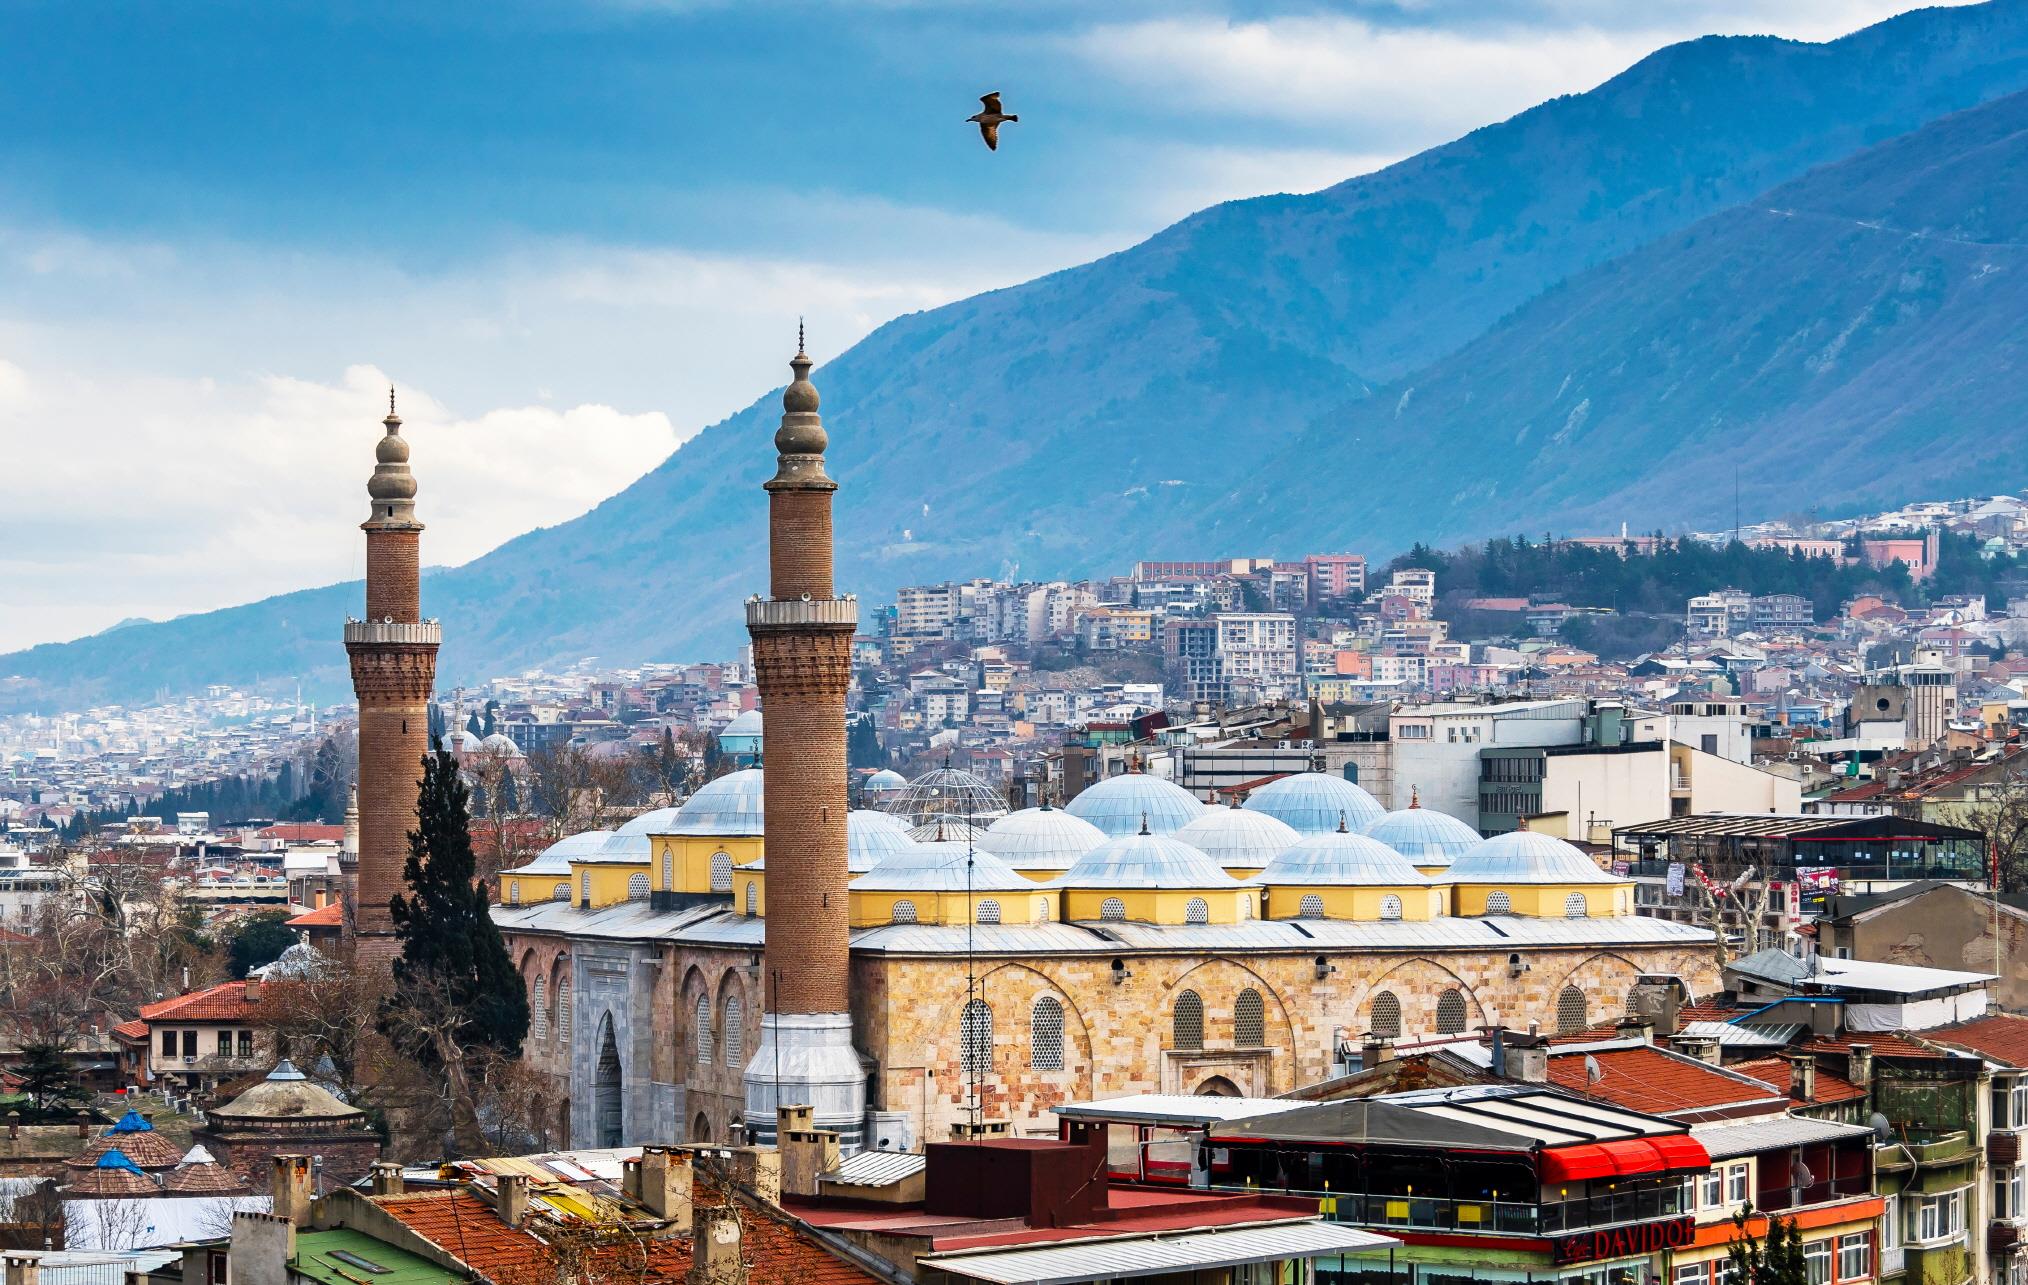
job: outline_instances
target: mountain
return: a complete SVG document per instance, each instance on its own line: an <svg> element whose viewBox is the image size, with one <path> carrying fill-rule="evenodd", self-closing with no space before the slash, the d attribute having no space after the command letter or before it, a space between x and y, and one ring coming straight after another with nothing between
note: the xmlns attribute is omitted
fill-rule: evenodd
<svg viewBox="0 0 2028 1285"><path fill-rule="evenodd" d="M1100 261L891 322L817 371L838 478L840 586L873 600L912 580L1002 572L1049 576L1116 570L1129 559L1244 551L1302 552L1313 536L1382 552L1425 534L1426 515L1401 502L1401 479L1339 454L1290 453L1292 446L1340 446L1319 415L1373 414L1372 389L1442 363L1551 289L1800 175L1962 109L2028 88L2028 5L2005 2L1911 13L1826 45L1761 38L1708 38L1663 49L1590 93L1562 98L1376 173L1312 194L1218 205ZM425 610L446 620L443 682L595 654L610 662L727 654L741 640L739 602L764 581L764 493L777 407L772 395L691 440L661 466L588 514L425 580ZM334 586L1 657L0 704L71 704L296 675L324 694L345 690L337 626L359 589ZM1578 510L1550 506L1528 522L1559 521ZM1651 517L1668 521L1682 497L1671 493ZM1449 443L1429 442L1428 458L1456 459Z"/></svg>
<svg viewBox="0 0 2028 1285"><path fill-rule="evenodd" d="M1723 527L1735 513L1793 513L1821 500L1842 510L1886 508L1911 496L1958 494L2028 481L2028 216L2028 92L1959 113L1795 181L1557 285L1446 359L1314 421L1260 470L1261 478L1291 477L1325 459L1345 460L1386 486L1395 507L1415 514L1421 538L1442 542L1495 532L1649 527L1669 520ZM1401 529L1392 513L1314 510L1281 526L1296 540L1380 541ZM1211 516L1240 522L1251 505L1274 503L1281 489L1256 481Z"/></svg>

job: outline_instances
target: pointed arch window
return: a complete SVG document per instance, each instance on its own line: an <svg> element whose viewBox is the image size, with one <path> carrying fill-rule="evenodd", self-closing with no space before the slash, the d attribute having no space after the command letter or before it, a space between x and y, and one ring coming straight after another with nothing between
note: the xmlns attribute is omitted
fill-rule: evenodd
<svg viewBox="0 0 2028 1285"><path fill-rule="evenodd" d="M1050 898L1042 896L1032 897L1031 921L1035 923L1049 922L1050 917Z"/></svg>
<svg viewBox="0 0 2028 1285"><path fill-rule="evenodd" d="M521 902L520 884L518 880L509 882L508 901L509 906L519 906Z"/></svg>
<svg viewBox="0 0 2028 1285"><path fill-rule="evenodd" d="M700 994L697 998L694 1011L694 1023L697 1048L697 1061L700 1066L709 1066L713 1060L712 1010L708 996Z"/></svg>
<svg viewBox="0 0 2028 1285"><path fill-rule="evenodd" d="M1576 919L1588 917L1588 903L1584 894L1580 892L1572 892L1566 897L1564 907L1565 918Z"/></svg>
<svg viewBox="0 0 2028 1285"><path fill-rule="evenodd" d="M530 1003L531 1013L530 1028L532 1037L538 1041L546 1039L548 1026L546 1009L547 997L547 982L545 977L537 976L534 980L531 989Z"/></svg>
<svg viewBox="0 0 2028 1285"><path fill-rule="evenodd" d="M1031 1069L1056 1071L1064 1068L1064 1015L1061 1001L1049 994L1037 998L1032 1008L1029 1065Z"/></svg>
<svg viewBox="0 0 2028 1285"><path fill-rule="evenodd" d="M559 975L555 987L558 1038L562 1041L569 1042L572 1032L572 999L568 974Z"/></svg>
<svg viewBox="0 0 2028 1285"><path fill-rule="evenodd" d="M976 998L967 1002L962 1012L960 1038L961 1070L965 1075L986 1075L991 1069L993 1034L993 1021L990 1006L984 1001Z"/></svg>
<svg viewBox="0 0 2028 1285"><path fill-rule="evenodd" d="M1374 1036L1390 1039L1400 1038L1402 1026L1402 1007L1399 999L1392 991L1382 990L1372 1000L1369 1027Z"/></svg>
<svg viewBox="0 0 2028 1285"><path fill-rule="evenodd" d="M662 883L664 891L674 891L673 862L673 848L665 844L663 849L662 860Z"/></svg>
<svg viewBox="0 0 2028 1285"><path fill-rule="evenodd" d="M1467 1003L1461 992L1454 987L1446 990L1440 995L1436 1009L1436 1031L1441 1034L1457 1034L1465 1031L1468 1017Z"/></svg>
<svg viewBox="0 0 2028 1285"><path fill-rule="evenodd" d="M745 887L745 915L752 916L757 914L758 880L749 880Z"/></svg>
<svg viewBox="0 0 2028 1285"><path fill-rule="evenodd" d="M722 1038L725 1064L738 1068L743 1065L744 1032L742 999L737 993L726 996L723 1007Z"/></svg>
<svg viewBox="0 0 2028 1285"><path fill-rule="evenodd" d="M1265 1015L1263 998L1257 989L1247 988L1240 992L1235 1002L1234 1015L1234 1044L1243 1048L1256 1048L1265 1045Z"/></svg>
<svg viewBox="0 0 2028 1285"><path fill-rule="evenodd" d="M1172 1025L1172 1047L1177 1050L1201 1050L1203 1043L1204 1009L1201 996L1193 990L1186 989L1179 993L1174 1006Z"/></svg>

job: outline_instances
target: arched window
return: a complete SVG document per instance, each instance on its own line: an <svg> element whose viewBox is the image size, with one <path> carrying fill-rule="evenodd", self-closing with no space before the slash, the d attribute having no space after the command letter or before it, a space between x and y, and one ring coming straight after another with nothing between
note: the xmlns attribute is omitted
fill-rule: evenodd
<svg viewBox="0 0 2028 1285"><path fill-rule="evenodd" d="M1040 923L1047 922L1050 918L1050 899L1043 896L1032 897L1031 922Z"/></svg>
<svg viewBox="0 0 2028 1285"><path fill-rule="evenodd" d="M555 885L552 891L552 900L568 901L570 896L569 886L568 882L560 882Z"/></svg>
<svg viewBox="0 0 2028 1285"><path fill-rule="evenodd" d="M580 899L585 905L589 905L591 898L591 876L589 871L581 872L580 881Z"/></svg>
<svg viewBox="0 0 2028 1285"><path fill-rule="evenodd" d="M649 875L637 872L629 876L627 888L629 900L649 898L651 892Z"/></svg>
<svg viewBox="0 0 2028 1285"><path fill-rule="evenodd" d="M530 998L530 1029L532 1037L538 1041L547 1038L547 1020L546 1007L547 987L546 978L538 975L533 981Z"/></svg>
<svg viewBox="0 0 2028 1285"><path fill-rule="evenodd" d="M518 879L509 882L508 891L508 905L517 906L521 904L520 885Z"/></svg>
<svg viewBox="0 0 2028 1285"><path fill-rule="evenodd" d="M1486 915L1511 915L1511 897L1506 891L1496 891L1489 894L1487 898L1485 911Z"/></svg>
<svg viewBox="0 0 2028 1285"><path fill-rule="evenodd" d="M701 993L697 998L694 1013L694 1021L697 1049L697 1061L700 1066L708 1066L713 1062L712 1014L709 998Z"/></svg>
<svg viewBox="0 0 2028 1285"><path fill-rule="evenodd" d="M1174 1006L1172 1042L1173 1048L1179 1050L1196 1050L1202 1048L1204 1007L1200 995L1192 989L1179 992Z"/></svg>
<svg viewBox="0 0 2028 1285"><path fill-rule="evenodd" d="M1372 1002L1369 1028L1374 1035L1389 1039L1399 1038L1401 1031L1402 1008L1399 999L1393 992L1384 990L1376 995Z"/></svg>
<svg viewBox="0 0 2028 1285"><path fill-rule="evenodd" d="M1264 1001L1260 993L1251 987L1241 990L1236 1000L1234 1011L1234 1044L1247 1049L1265 1045Z"/></svg>
<svg viewBox="0 0 2028 1285"><path fill-rule="evenodd" d="M1440 995L1436 1009L1436 1031L1442 1035L1465 1032L1468 1014L1465 998L1458 989L1447 989Z"/></svg>
<svg viewBox="0 0 2028 1285"><path fill-rule="evenodd" d="M1308 919L1324 918L1325 913L1325 907L1322 895L1315 893L1306 893L1301 896L1299 903L1298 917Z"/></svg>
<svg viewBox="0 0 2028 1285"><path fill-rule="evenodd" d="M673 864L673 848L665 843L663 851L662 868L662 882L664 891L674 891Z"/></svg>
<svg viewBox="0 0 2028 1285"><path fill-rule="evenodd" d="M993 1035L992 1009L983 1000L973 999L966 1004L962 1012L960 1038L961 1072L968 1075L985 1075L991 1070Z"/></svg>
<svg viewBox="0 0 2028 1285"><path fill-rule="evenodd" d="M1584 992L1576 985L1567 985L1559 994L1557 1010L1557 1026L1559 1035L1584 1031L1589 1026L1588 1005Z"/></svg>
<svg viewBox="0 0 2028 1285"><path fill-rule="evenodd" d="M1123 900L1115 897L1108 897L1101 903L1101 920L1124 920L1126 916L1126 908Z"/></svg>
<svg viewBox="0 0 2028 1285"><path fill-rule="evenodd" d="M980 924L998 924L1002 922L1001 908L998 900L984 899L977 904L976 913L976 922Z"/></svg>
<svg viewBox="0 0 2028 1285"><path fill-rule="evenodd" d="M1402 918L1403 910L1402 900L1398 895L1388 894L1382 897L1380 905L1380 919L1384 921L1397 921Z"/></svg>
<svg viewBox="0 0 2028 1285"><path fill-rule="evenodd" d="M732 994L725 997L721 1029L725 1064L737 1067L743 1066L744 1029L743 1022L743 1004L739 994Z"/></svg>
<svg viewBox="0 0 2028 1285"><path fill-rule="evenodd" d="M714 853L710 859L710 890L714 893L724 892L729 893L732 889L732 880L733 860L729 853L722 851Z"/></svg>
<svg viewBox="0 0 2028 1285"><path fill-rule="evenodd" d="M754 916L757 912L758 890L759 885L757 880L750 880L746 883L744 898L745 903L744 907L746 916Z"/></svg>
<svg viewBox="0 0 2028 1285"><path fill-rule="evenodd" d="M1585 895L1580 892L1573 892L1567 896L1564 905L1565 917L1571 919L1584 918L1588 916L1588 904Z"/></svg>
<svg viewBox="0 0 2028 1285"><path fill-rule="evenodd" d="M1062 1070L1064 1065L1063 1010L1061 1002L1053 996L1045 995L1037 999L1032 1007L1029 1065L1032 1070Z"/></svg>
<svg viewBox="0 0 2028 1285"><path fill-rule="evenodd" d="M1209 918L1209 909L1207 900L1200 897L1193 897L1186 904L1186 924L1208 924Z"/></svg>
<svg viewBox="0 0 2028 1285"><path fill-rule="evenodd" d="M555 987L558 1038L566 1043L570 1040L572 1031L572 999L568 975L558 977Z"/></svg>
<svg viewBox="0 0 2028 1285"><path fill-rule="evenodd" d="M898 899L891 906L890 921L895 924L913 924L918 922L918 914L916 905L911 899Z"/></svg>

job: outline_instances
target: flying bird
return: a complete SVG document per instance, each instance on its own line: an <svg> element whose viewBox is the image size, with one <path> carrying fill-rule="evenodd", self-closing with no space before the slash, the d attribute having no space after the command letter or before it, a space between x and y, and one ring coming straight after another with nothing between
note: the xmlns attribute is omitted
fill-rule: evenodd
<svg viewBox="0 0 2028 1285"><path fill-rule="evenodd" d="M981 96L984 110L966 119L970 122L978 124L984 141L990 150L997 150L998 128L1004 122L1018 122L1019 116L1003 113L1000 92L996 91Z"/></svg>

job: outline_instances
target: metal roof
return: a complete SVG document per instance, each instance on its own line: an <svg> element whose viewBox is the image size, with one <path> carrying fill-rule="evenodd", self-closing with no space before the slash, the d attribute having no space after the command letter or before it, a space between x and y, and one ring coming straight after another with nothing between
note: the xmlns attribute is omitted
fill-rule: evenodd
<svg viewBox="0 0 2028 1285"><path fill-rule="evenodd" d="M999 857L1015 870L1065 871L1080 858L1105 842L1108 835L1090 823L1065 810L1046 806L1015 811L997 819L976 839L977 846Z"/></svg>
<svg viewBox="0 0 2028 1285"><path fill-rule="evenodd" d="M1873 1130L1866 1126L1799 1116L1783 1115L1749 1122L1697 1125L1692 1127L1691 1135L1704 1146L1714 1161L1783 1148L1872 1135Z"/></svg>
<svg viewBox="0 0 2028 1285"><path fill-rule="evenodd" d="M835 1168L819 1176L819 1182L865 1187L891 1186L923 1171L926 1164L926 1156L921 1153L904 1153L870 1150L860 1152L844 1160Z"/></svg>
<svg viewBox="0 0 2028 1285"><path fill-rule="evenodd" d="M1169 781L1135 771L1102 780L1084 789L1065 806L1067 811L1114 837L1138 834L1144 823L1152 833L1168 835L1202 813L1204 805L1186 791Z"/></svg>
<svg viewBox="0 0 2028 1285"><path fill-rule="evenodd" d="M1682 1037L1715 1039L1722 1047L1786 1047L1805 1028L1803 1023L1787 1023L1770 1026L1747 1025L1730 1021L1701 1020L1685 1023L1678 1033Z"/></svg>
<svg viewBox="0 0 2028 1285"><path fill-rule="evenodd" d="M1524 885L1552 885L1625 882L1606 871L1577 847L1553 836L1529 831L1513 831L1484 840L1455 859L1444 878L1460 884Z"/></svg>
<svg viewBox="0 0 2028 1285"><path fill-rule="evenodd" d="M1223 1097L1206 1095L1140 1094L1089 1102L1064 1104L1050 1108L1056 1114L1070 1119L1115 1121L1162 1125L1193 1126L1263 1116L1314 1105L1304 1100L1273 1098Z"/></svg>
<svg viewBox="0 0 2028 1285"><path fill-rule="evenodd" d="M1209 806L1204 813L1177 830L1173 837L1200 850L1222 867L1256 868L1265 866L1298 842L1301 836L1287 824L1268 814L1243 808Z"/></svg>
<svg viewBox="0 0 2028 1285"><path fill-rule="evenodd" d="M1446 813L1414 806L1388 813L1370 823L1364 831L1368 836L1388 845L1417 865L1448 865L1480 842L1482 837L1473 828Z"/></svg>
<svg viewBox="0 0 2028 1285"><path fill-rule="evenodd" d="M1420 873L1408 859L1379 840L1358 833L1333 831L1306 837L1274 858L1254 881L1266 886L1307 887L1311 886L1428 887L1431 881Z"/></svg>
<svg viewBox="0 0 2028 1285"><path fill-rule="evenodd" d="M1684 1126L1670 1120L1572 1095L1555 1088L1532 1085L1494 1084L1435 1089L1306 1104L1300 1109L1240 1120L1212 1130L1213 1139L1242 1136L1335 1142L1361 1140L1518 1151L1599 1141L1681 1134Z"/></svg>
<svg viewBox="0 0 2028 1285"><path fill-rule="evenodd" d="M1911 836L1929 838L1979 838L1978 831L1901 817L1781 814L1733 814L1712 813L1675 817L1616 828L1615 836L1644 837L1724 836L1781 838L1807 836L1851 827L1860 832L1884 828Z"/></svg>
<svg viewBox="0 0 2028 1285"><path fill-rule="evenodd" d="M860 892L889 891L978 893L1035 890L1039 885L1020 874L995 855L951 842L905 842L902 847L882 857L871 871L850 881L849 889Z"/></svg>
<svg viewBox="0 0 2028 1285"><path fill-rule="evenodd" d="M1768 948L1730 963L1728 971L1790 987L1843 991L1867 991L1909 996L1982 986L1998 979L1992 974L1830 957L1818 954L1809 961L1798 960L1777 948Z"/></svg>
<svg viewBox="0 0 2028 1285"><path fill-rule="evenodd" d="M1243 805L1244 809L1273 816L1306 836L1337 831L1341 823L1353 830L1361 830L1384 816L1384 810L1368 791L1343 777L1317 772L1305 772L1282 777L1252 792Z"/></svg>
<svg viewBox="0 0 2028 1285"><path fill-rule="evenodd" d="M505 876L542 875L569 876L571 859L581 859L597 853L613 832L604 830L592 830L568 836L557 841L528 863L513 869L501 872Z"/></svg>
<svg viewBox="0 0 2028 1285"><path fill-rule="evenodd" d="M1241 886L1205 853L1178 839L1156 833L1135 833L1111 839L1079 859L1067 872L1048 887L1080 890L1134 889L1192 890L1234 888Z"/></svg>
<svg viewBox="0 0 2028 1285"><path fill-rule="evenodd" d="M997 1285L1056 1285L1219 1269L1245 1264L1370 1251L1400 1245L1400 1240L1342 1224L1306 1221L1055 1243L1027 1248L995 1249L922 1256L920 1265Z"/></svg>

